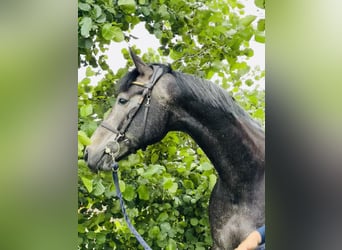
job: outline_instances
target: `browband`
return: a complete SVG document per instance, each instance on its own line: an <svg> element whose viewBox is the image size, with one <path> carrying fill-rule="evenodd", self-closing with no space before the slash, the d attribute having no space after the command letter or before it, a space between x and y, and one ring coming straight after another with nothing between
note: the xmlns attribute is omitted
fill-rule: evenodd
<svg viewBox="0 0 342 250"><path fill-rule="evenodd" d="M136 81L134 81L130 84L132 84L144 87L146 85L144 83Z"/></svg>
<svg viewBox="0 0 342 250"><path fill-rule="evenodd" d="M149 83L144 83L136 81L134 81L130 84L132 84L140 86L147 88L151 90L152 89L154 85L164 73L162 68L161 67L156 65L152 65L153 70L153 74L152 75Z"/></svg>

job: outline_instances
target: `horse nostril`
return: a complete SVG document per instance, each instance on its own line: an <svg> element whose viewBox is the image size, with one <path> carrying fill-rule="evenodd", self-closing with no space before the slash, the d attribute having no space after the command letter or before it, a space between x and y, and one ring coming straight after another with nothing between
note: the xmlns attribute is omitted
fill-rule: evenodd
<svg viewBox="0 0 342 250"><path fill-rule="evenodd" d="M86 147L84 154L84 159L87 163L88 157L88 151Z"/></svg>

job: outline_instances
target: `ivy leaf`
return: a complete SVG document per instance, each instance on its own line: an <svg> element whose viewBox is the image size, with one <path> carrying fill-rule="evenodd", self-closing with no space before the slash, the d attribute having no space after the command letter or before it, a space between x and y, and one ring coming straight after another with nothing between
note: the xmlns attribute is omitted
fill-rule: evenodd
<svg viewBox="0 0 342 250"><path fill-rule="evenodd" d="M250 48L246 48L244 51L244 55L246 55L248 57L252 57L254 55L254 51L251 49Z"/></svg>
<svg viewBox="0 0 342 250"><path fill-rule="evenodd" d="M121 192L125 192L126 188L126 185L124 181L123 180L119 180L119 187L121 191Z"/></svg>
<svg viewBox="0 0 342 250"><path fill-rule="evenodd" d="M160 228L156 225L154 226L150 229L148 233L149 237L153 239L153 238L157 238L160 234Z"/></svg>
<svg viewBox="0 0 342 250"><path fill-rule="evenodd" d="M78 83L81 85L88 85L91 81L91 79L87 77L83 79L81 79L83 80Z"/></svg>
<svg viewBox="0 0 342 250"><path fill-rule="evenodd" d="M101 14L96 20L97 23L104 23L105 22L107 17L106 16L105 14Z"/></svg>
<svg viewBox="0 0 342 250"><path fill-rule="evenodd" d="M102 10L100 6L95 4L94 7L94 11L95 19L100 17L101 13L102 15Z"/></svg>
<svg viewBox="0 0 342 250"><path fill-rule="evenodd" d="M213 167L209 162L205 162L201 164L198 168L200 171L205 171L213 169Z"/></svg>
<svg viewBox="0 0 342 250"><path fill-rule="evenodd" d="M90 5L86 3L78 2L78 8L81 10L85 11L89 11L91 8L91 6Z"/></svg>
<svg viewBox="0 0 342 250"><path fill-rule="evenodd" d="M265 29L265 19L260 19L257 24L257 27L258 31L264 31Z"/></svg>
<svg viewBox="0 0 342 250"><path fill-rule="evenodd" d="M80 37L78 41L78 44L80 48L84 48L89 49L92 47L93 43L93 42L90 38L86 38Z"/></svg>
<svg viewBox="0 0 342 250"><path fill-rule="evenodd" d="M104 194L106 198L111 198L116 196L116 189L114 184L111 184L109 188L106 188L105 192Z"/></svg>
<svg viewBox="0 0 342 250"><path fill-rule="evenodd" d="M168 215L166 212L164 212L160 214L157 219L158 222L162 222L167 220L169 216Z"/></svg>
<svg viewBox="0 0 342 250"><path fill-rule="evenodd" d="M103 25L102 28L102 35L104 39L105 37L105 39L110 41L114 36L114 33L112 28L113 28L112 24L108 23L107 23Z"/></svg>
<svg viewBox="0 0 342 250"><path fill-rule="evenodd" d="M254 1L256 6L262 9L265 9L265 0L256 0Z"/></svg>
<svg viewBox="0 0 342 250"><path fill-rule="evenodd" d="M176 250L177 248L177 244L175 240L171 239L169 239L168 243L165 249L168 250Z"/></svg>
<svg viewBox="0 0 342 250"><path fill-rule="evenodd" d="M256 106L258 102L258 98L254 95L252 95L248 97L250 103Z"/></svg>
<svg viewBox="0 0 342 250"><path fill-rule="evenodd" d="M160 6L158 12L161 16L162 18L167 19L168 19L170 15L169 14L168 9L167 11L167 6L164 4Z"/></svg>
<svg viewBox="0 0 342 250"><path fill-rule="evenodd" d="M172 178L166 178L164 182L163 187L169 191L169 193L174 194L176 193L178 188L178 184L174 182Z"/></svg>
<svg viewBox="0 0 342 250"><path fill-rule="evenodd" d="M175 194L177 192L178 188L178 184L174 182L171 187L170 189L169 187L169 191L171 194Z"/></svg>
<svg viewBox="0 0 342 250"><path fill-rule="evenodd" d="M211 191L216 183L217 178L216 175L212 174L209 176L209 188Z"/></svg>
<svg viewBox="0 0 342 250"><path fill-rule="evenodd" d="M95 73L92 69L91 67L87 67L86 70L86 75L87 77L95 75Z"/></svg>
<svg viewBox="0 0 342 250"><path fill-rule="evenodd" d="M119 0L118 2L118 6L120 6L127 14L132 13L135 11L136 6L136 2L133 0Z"/></svg>
<svg viewBox="0 0 342 250"><path fill-rule="evenodd" d="M90 34L89 33L91 29L92 25L92 20L91 18L86 16L87 17L83 17L80 22L81 28L81 35L86 38L89 37Z"/></svg>
<svg viewBox="0 0 342 250"><path fill-rule="evenodd" d="M136 195L134 187L131 185L127 185L124 192L123 191L123 196L125 200L130 201L132 201L135 197Z"/></svg>
<svg viewBox="0 0 342 250"><path fill-rule="evenodd" d="M144 185L140 185L137 191L140 199L143 200L149 200L149 193L148 188Z"/></svg>
<svg viewBox="0 0 342 250"><path fill-rule="evenodd" d="M190 180L184 180L184 183L183 184L186 189L190 189L190 190L194 189L194 185L192 181Z"/></svg>
<svg viewBox="0 0 342 250"><path fill-rule="evenodd" d="M174 231L171 227L170 223L168 222L164 222L160 224L161 233L164 237L163 238L165 239L167 235L171 235L170 236L174 235Z"/></svg>
<svg viewBox="0 0 342 250"><path fill-rule="evenodd" d="M97 244L102 244L106 242L106 234L104 233L97 233L96 236L96 240Z"/></svg>
<svg viewBox="0 0 342 250"><path fill-rule="evenodd" d="M78 141L83 145L89 145L91 144L91 140L90 139L86 134L84 131L78 131Z"/></svg>
<svg viewBox="0 0 342 250"><path fill-rule="evenodd" d="M265 116L264 111L263 109L258 108L254 113L254 117L259 119L262 120L263 120Z"/></svg>
<svg viewBox="0 0 342 250"><path fill-rule="evenodd" d="M173 182L172 178L166 178L164 181L163 187L166 189L170 189L172 187L173 183Z"/></svg>
<svg viewBox="0 0 342 250"><path fill-rule="evenodd" d="M124 40L124 36L122 31L119 27L113 26L109 23L107 23L102 26L102 35L104 39L109 40L107 41L113 40L117 42L120 42Z"/></svg>
<svg viewBox="0 0 342 250"><path fill-rule="evenodd" d="M166 168L160 165L150 165L148 169L143 173L142 174L141 173L142 177L146 178L150 178L154 175L158 173L158 174L162 173L165 169Z"/></svg>
<svg viewBox="0 0 342 250"><path fill-rule="evenodd" d="M88 192L91 193L93 189L93 180L91 180L87 178L84 176L82 176L81 179Z"/></svg>
<svg viewBox="0 0 342 250"><path fill-rule="evenodd" d="M260 43L265 43L265 36L264 32L255 32L254 38L256 39L254 40Z"/></svg>
<svg viewBox="0 0 342 250"><path fill-rule="evenodd" d="M82 117L86 117L93 113L93 108L92 104L88 104L83 106L80 108L80 116Z"/></svg>
<svg viewBox="0 0 342 250"><path fill-rule="evenodd" d="M84 147L82 143L79 141L78 142L78 155L79 159L81 157L83 157L83 151Z"/></svg>
<svg viewBox="0 0 342 250"><path fill-rule="evenodd" d="M105 188L103 184L102 183L101 179L99 179L95 181L94 186L93 194L96 196L99 196L103 194L105 190Z"/></svg>
<svg viewBox="0 0 342 250"><path fill-rule="evenodd" d="M191 218L190 220L190 224L194 226L197 226L199 221L198 220L197 218Z"/></svg>
<svg viewBox="0 0 342 250"><path fill-rule="evenodd" d="M120 6L124 5L131 6L129 5L134 6L136 5L136 2L133 0L119 0L118 3L119 7Z"/></svg>
<svg viewBox="0 0 342 250"><path fill-rule="evenodd" d="M158 161L159 157L160 156L156 153L153 153L151 157L151 163L154 164Z"/></svg>
<svg viewBox="0 0 342 250"><path fill-rule="evenodd" d="M251 86L255 83L250 79L247 79L245 82L246 85L250 87Z"/></svg>
<svg viewBox="0 0 342 250"><path fill-rule="evenodd" d="M240 23L244 26L246 27L250 25L256 18L257 17L253 15L249 15L245 17L240 20Z"/></svg>

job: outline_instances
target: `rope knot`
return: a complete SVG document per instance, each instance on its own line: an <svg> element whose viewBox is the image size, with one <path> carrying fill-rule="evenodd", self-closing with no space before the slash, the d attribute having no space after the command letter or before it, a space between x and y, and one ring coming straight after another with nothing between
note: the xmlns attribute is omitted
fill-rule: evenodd
<svg viewBox="0 0 342 250"><path fill-rule="evenodd" d="M117 162L113 162L112 166L112 170L113 172L117 172L119 168L119 164Z"/></svg>

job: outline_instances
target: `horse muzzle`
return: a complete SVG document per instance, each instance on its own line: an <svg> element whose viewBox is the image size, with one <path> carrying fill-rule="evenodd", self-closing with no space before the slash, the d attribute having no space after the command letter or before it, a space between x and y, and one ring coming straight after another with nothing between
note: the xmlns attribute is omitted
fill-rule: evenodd
<svg viewBox="0 0 342 250"><path fill-rule="evenodd" d="M107 171L111 170L111 164L113 163L113 159L111 155L107 154L103 149L102 152L97 152L99 153L94 152L92 148L86 148L85 152L84 153L84 158L88 166L91 171L96 173L99 171Z"/></svg>
<svg viewBox="0 0 342 250"><path fill-rule="evenodd" d="M111 166L113 162L118 161L126 155L130 150L130 140L126 138L119 142L116 140L111 141L106 144L102 150L96 150L96 148L91 145L86 148L84 154L84 159L87 163L88 167L94 172L103 171L107 171L111 170Z"/></svg>

